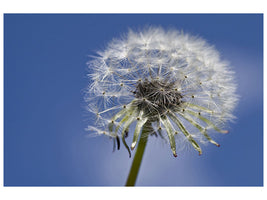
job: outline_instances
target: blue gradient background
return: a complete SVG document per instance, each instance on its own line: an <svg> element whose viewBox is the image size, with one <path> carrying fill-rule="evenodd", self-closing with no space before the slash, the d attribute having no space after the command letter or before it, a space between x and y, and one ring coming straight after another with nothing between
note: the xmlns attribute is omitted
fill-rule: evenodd
<svg viewBox="0 0 267 200"><path fill-rule="evenodd" d="M177 158L173 157L169 147L158 138L150 137L137 183L138 186L263 186L263 15L250 14L246 15L170 15L28 15L4 14L4 186L120 186L124 185L132 160L125 149L112 153L112 141L105 137L87 137L88 133L83 130L89 123L93 124L93 118L84 112L83 105L82 90L89 84L86 78L86 63L89 59L88 55L93 54L96 50L103 49L112 38L119 36L130 28L141 28L148 25L159 25L165 28L175 28L204 38L221 52L222 59L228 60L236 72L236 81L239 85L238 93L241 97L235 114L238 118L234 124L229 124L230 134L216 137L221 146L219 149L212 144L205 146L202 157L193 151L180 153Z"/></svg>

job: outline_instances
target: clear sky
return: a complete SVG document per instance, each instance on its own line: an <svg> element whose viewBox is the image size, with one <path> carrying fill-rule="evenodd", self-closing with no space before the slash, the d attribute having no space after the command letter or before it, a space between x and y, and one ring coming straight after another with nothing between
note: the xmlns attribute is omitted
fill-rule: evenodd
<svg viewBox="0 0 267 200"><path fill-rule="evenodd" d="M137 183L138 186L263 186L263 15L257 15L149 15L25 15L5 14L4 19L4 185L9 186L124 186L132 161L123 147L120 151L112 152L112 141L105 137L87 137L89 133L84 130L88 124L93 124L93 118L84 111L82 91L88 84L86 77L86 62L91 58L87 56L104 48L111 39L119 36L130 28L140 28L151 25L178 29L190 34L202 37L215 46L221 53L222 59L229 61L236 73L236 79L240 101L235 113L237 117L236 122L228 125L231 133L215 138L222 145L219 149L213 145L205 145L202 157L193 151L180 153L175 159L170 152L169 145L165 144L158 138L153 137L149 139Z"/></svg>

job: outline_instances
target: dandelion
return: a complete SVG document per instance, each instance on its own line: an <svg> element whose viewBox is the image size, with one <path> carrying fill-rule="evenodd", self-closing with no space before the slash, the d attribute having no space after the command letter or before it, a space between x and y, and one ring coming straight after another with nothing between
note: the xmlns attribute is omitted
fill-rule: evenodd
<svg viewBox="0 0 267 200"><path fill-rule="evenodd" d="M216 133L229 133L224 128L226 123L234 118L232 113L238 99L233 74L228 64L220 59L219 53L202 39L174 30L165 31L161 28L156 27L147 29L142 32L135 32L131 30L121 38L112 40L105 50L97 52L96 56L87 64L92 71L89 75L92 81L88 88L85 98L88 104L88 110L96 115L96 128L89 126L87 130L94 131L99 135L104 134L113 138L114 147L120 148L120 139L131 157L131 152L139 142L133 165L140 165L145 146L149 135L159 136L168 142L173 155L177 157L177 148L189 143L201 156L202 152L200 144L206 141L215 145L220 146L209 134ZM127 135L132 135L132 140L129 148L126 140ZM138 171L139 167L132 167L131 171Z"/></svg>

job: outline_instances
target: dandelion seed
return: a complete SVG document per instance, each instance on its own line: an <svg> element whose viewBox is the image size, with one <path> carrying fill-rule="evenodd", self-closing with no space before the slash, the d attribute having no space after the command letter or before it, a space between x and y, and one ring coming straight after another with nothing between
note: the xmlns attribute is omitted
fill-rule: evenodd
<svg viewBox="0 0 267 200"><path fill-rule="evenodd" d="M98 123L97 128L89 127L99 135L104 134L113 138L115 143L120 148L119 137L130 154L137 144L142 130L149 125L154 129L146 129L146 138L150 135L158 135L162 138L167 138L173 155L177 157L176 146L183 146L180 141L187 141L201 156L202 152L200 144L204 140L217 146L221 146L211 138L210 133L227 133L227 130L223 130L224 124L234 118L232 114L238 100L233 73L227 63L221 60L217 51L203 40L174 30L166 31L160 28L150 28L142 32L131 31L121 39L115 39L88 64L93 71L89 76L93 82L88 88L87 96L93 98L86 98L89 107L96 105L98 112L94 112L97 116L98 121L103 119L103 123ZM133 138L130 148L126 142L130 126L134 127ZM185 140L177 140L178 136L183 136Z"/></svg>

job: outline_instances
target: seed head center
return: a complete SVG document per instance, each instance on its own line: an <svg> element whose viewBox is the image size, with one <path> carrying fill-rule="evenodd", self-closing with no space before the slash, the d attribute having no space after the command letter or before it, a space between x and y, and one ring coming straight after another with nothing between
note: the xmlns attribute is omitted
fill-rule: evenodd
<svg viewBox="0 0 267 200"><path fill-rule="evenodd" d="M140 101L139 109L143 109L145 107L147 107L151 110L149 107L149 104L161 114L168 109L177 108L182 102L182 94L177 90L175 82L171 82L159 80L155 79L157 80L146 80L142 82L138 82L134 93L136 98L141 99L146 99L147 101L148 102Z"/></svg>

